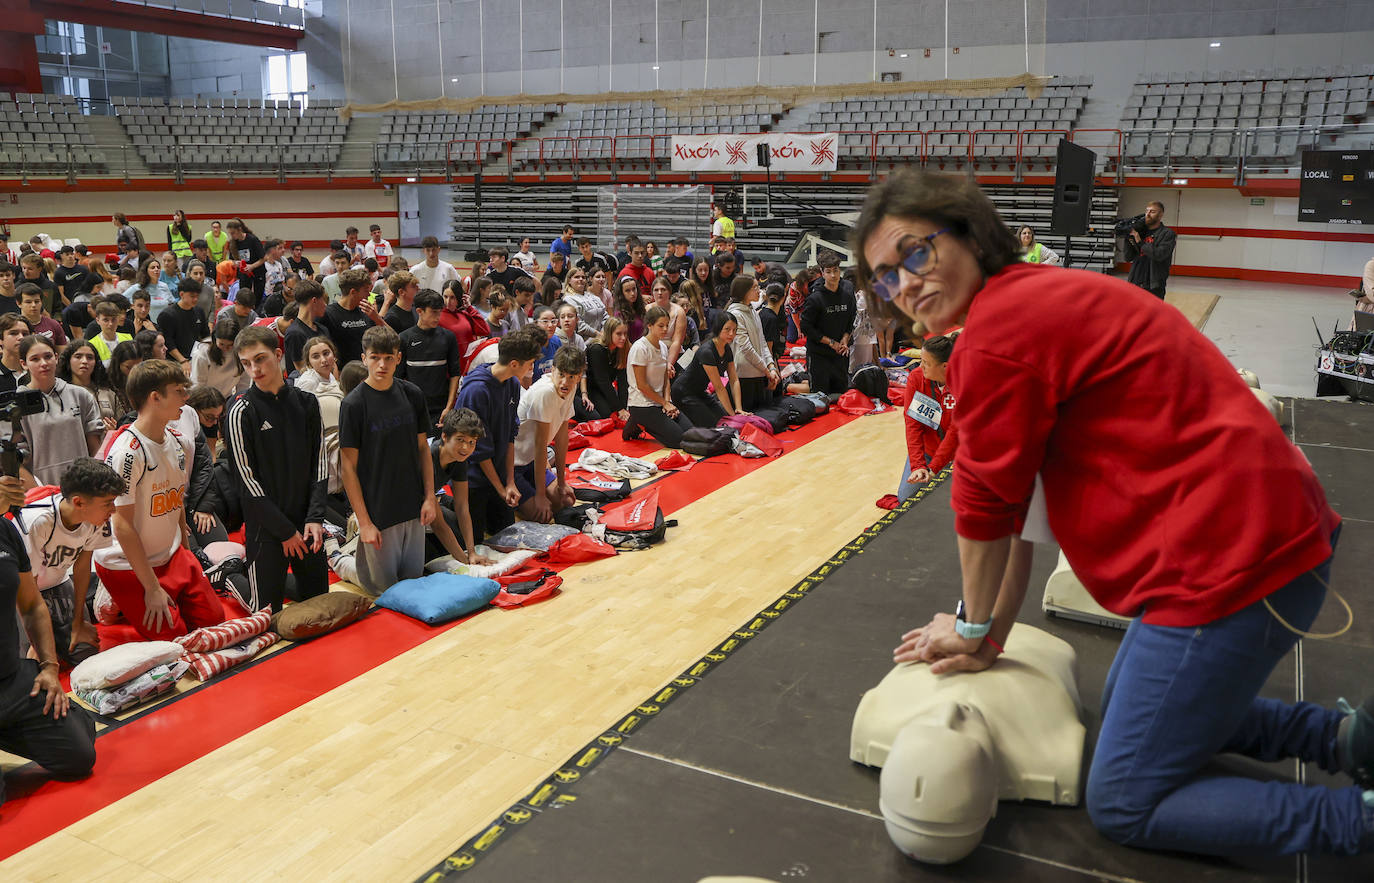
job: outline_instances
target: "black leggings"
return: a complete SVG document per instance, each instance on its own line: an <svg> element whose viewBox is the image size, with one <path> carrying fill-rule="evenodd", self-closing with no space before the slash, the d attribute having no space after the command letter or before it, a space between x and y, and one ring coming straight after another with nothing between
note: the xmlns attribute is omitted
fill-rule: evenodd
<svg viewBox="0 0 1374 883"><path fill-rule="evenodd" d="M695 427L714 428L720 419L725 417L726 413L718 398L714 395L702 396L688 395L674 388L673 393L674 402Z"/></svg>
<svg viewBox="0 0 1374 883"><path fill-rule="evenodd" d="M508 506L501 491L485 483L480 484L469 482L468 505L473 528L474 543L481 543L486 537L496 533L515 522L515 511Z"/></svg>
<svg viewBox="0 0 1374 883"><path fill-rule="evenodd" d="M668 417L662 407L656 406L639 407L632 405L629 409L630 419L625 428L625 437L633 437L632 429L637 426L650 433L653 438L666 448L680 448L684 432L693 427L692 423L684 413L680 411L676 419Z"/></svg>

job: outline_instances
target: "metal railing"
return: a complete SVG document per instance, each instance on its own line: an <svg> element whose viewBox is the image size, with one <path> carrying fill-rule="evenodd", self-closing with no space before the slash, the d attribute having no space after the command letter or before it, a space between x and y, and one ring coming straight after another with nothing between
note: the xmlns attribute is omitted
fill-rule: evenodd
<svg viewBox="0 0 1374 883"><path fill-rule="evenodd" d="M300 29L305 28L305 14L304 5L293 6L282 3L265 2L261 0L120 0L120 5L196 13L204 15Z"/></svg>
<svg viewBox="0 0 1374 883"><path fill-rule="evenodd" d="M626 171L645 166L652 175L666 168L671 158L671 135L646 133L629 135L560 135L514 138L466 138L424 142L389 140L370 142L370 151L348 168L341 163L348 140L250 145L267 159L249 160L242 146L209 141L178 141L159 157L162 145L81 143L76 145L0 141L0 150L18 154L18 163L0 163L0 175L18 173L21 178L62 176L75 185L80 177L129 177L142 164L156 173L172 172L179 183L190 177L274 174L282 181L295 174L366 175L378 181L387 175L443 176L447 181L464 174L507 175L563 168ZM1128 173L1174 177L1177 173L1231 175L1238 186L1254 173L1285 173L1297 167L1300 149L1323 146L1323 139L1366 135L1374 142L1374 122L1328 126L1281 126L1124 129L1112 128L1060 129L909 129L841 133L840 169L874 174L899 164L1009 167L1018 182L1036 163L1052 164L1055 140L1063 136L1099 152L1100 171L1123 181ZM1231 138L1226 153L1195 155L1188 150L1194 136ZM198 155L230 151L225 163L197 162ZM298 157L322 151L334 158L322 161ZM773 173L776 180L786 181L786 173ZM103 157L99 160L79 159L90 154ZM1155 151L1144 153L1140 140Z"/></svg>

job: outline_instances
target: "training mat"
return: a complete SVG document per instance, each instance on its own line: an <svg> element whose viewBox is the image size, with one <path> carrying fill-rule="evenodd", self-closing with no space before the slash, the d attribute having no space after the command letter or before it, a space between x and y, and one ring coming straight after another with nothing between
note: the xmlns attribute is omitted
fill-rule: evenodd
<svg viewBox="0 0 1374 883"><path fill-rule="evenodd" d="M553 871L566 880L640 879L693 880L712 874L750 874L777 880L803 876L825 880L1010 879L1027 880L1234 881L1298 879L1299 858L1226 861L1121 848L1097 835L1083 809L1002 803L979 848L965 861L944 869L921 866L902 858L884 834L877 807L878 773L847 760L851 722L860 696L891 668L891 651L903 630L926 623L933 612L952 610L960 588L947 483L909 511L729 657L670 703L568 789L574 799L512 830L464 876L479 880L533 879ZM1040 546L1021 618L1073 645L1088 737L1085 765L1090 762L1103 683L1122 632L1046 617L1036 602L1057 557L1057 548ZM1359 673L1374 670L1374 648L1353 631L1338 642L1304 642L1306 699L1326 704L1373 687ZM1374 855L1356 859L1311 858L1306 879L1322 882L1374 878ZM1231 756L1217 761L1216 771L1292 780L1298 768L1293 760L1270 766ZM1297 664L1292 654L1279 665L1262 694L1291 701L1298 691ZM1342 539L1336 579L1356 557L1345 543L1356 538L1350 522ZM1343 620L1329 604L1318 623ZM1308 782L1328 781L1309 765Z"/></svg>

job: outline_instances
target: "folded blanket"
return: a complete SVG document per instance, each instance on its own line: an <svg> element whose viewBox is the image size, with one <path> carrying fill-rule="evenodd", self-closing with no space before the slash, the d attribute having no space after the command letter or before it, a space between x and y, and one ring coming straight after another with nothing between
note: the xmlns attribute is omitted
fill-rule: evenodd
<svg viewBox="0 0 1374 883"><path fill-rule="evenodd" d="M593 448L582 449L577 462L568 466L569 470L576 470L600 472L614 478L635 480L650 477L658 471L656 466L649 462L622 454L604 451Z"/></svg>
<svg viewBox="0 0 1374 883"><path fill-rule="evenodd" d="M458 562L451 556L443 556L430 561L424 566L427 573L447 572L483 578L494 578L509 572L521 566L527 561L541 553L537 550L529 549L520 549L507 553L496 552L485 546L479 545L475 548L479 555L495 559L495 563L490 565L470 565Z"/></svg>

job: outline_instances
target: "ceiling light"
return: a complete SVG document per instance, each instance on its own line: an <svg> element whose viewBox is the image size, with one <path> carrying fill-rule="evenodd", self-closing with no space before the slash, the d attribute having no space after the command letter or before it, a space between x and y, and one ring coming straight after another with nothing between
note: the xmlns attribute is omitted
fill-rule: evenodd
<svg viewBox="0 0 1374 883"><path fill-rule="evenodd" d="M652 69L656 71L660 69L660 65L652 65Z"/></svg>
<svg viewBox="0 0 1374 883"><path fill-rule="evenodd" d="M459 82L459 77L452 77L450 81L450 82L455 83Z"/></svg>
<svg viewBox="0 0 1374 883"><path fill-rule="evenodd" d="M1213 41L1208 45L1212 48L1221 48L1221 41Z"/></svg>
<svg viewBox="0 0 1374 883"><path fill-rule="evenodd" d="M905 52L901 53L899 57L903 58L907 58L909 54Z"/></svg>

